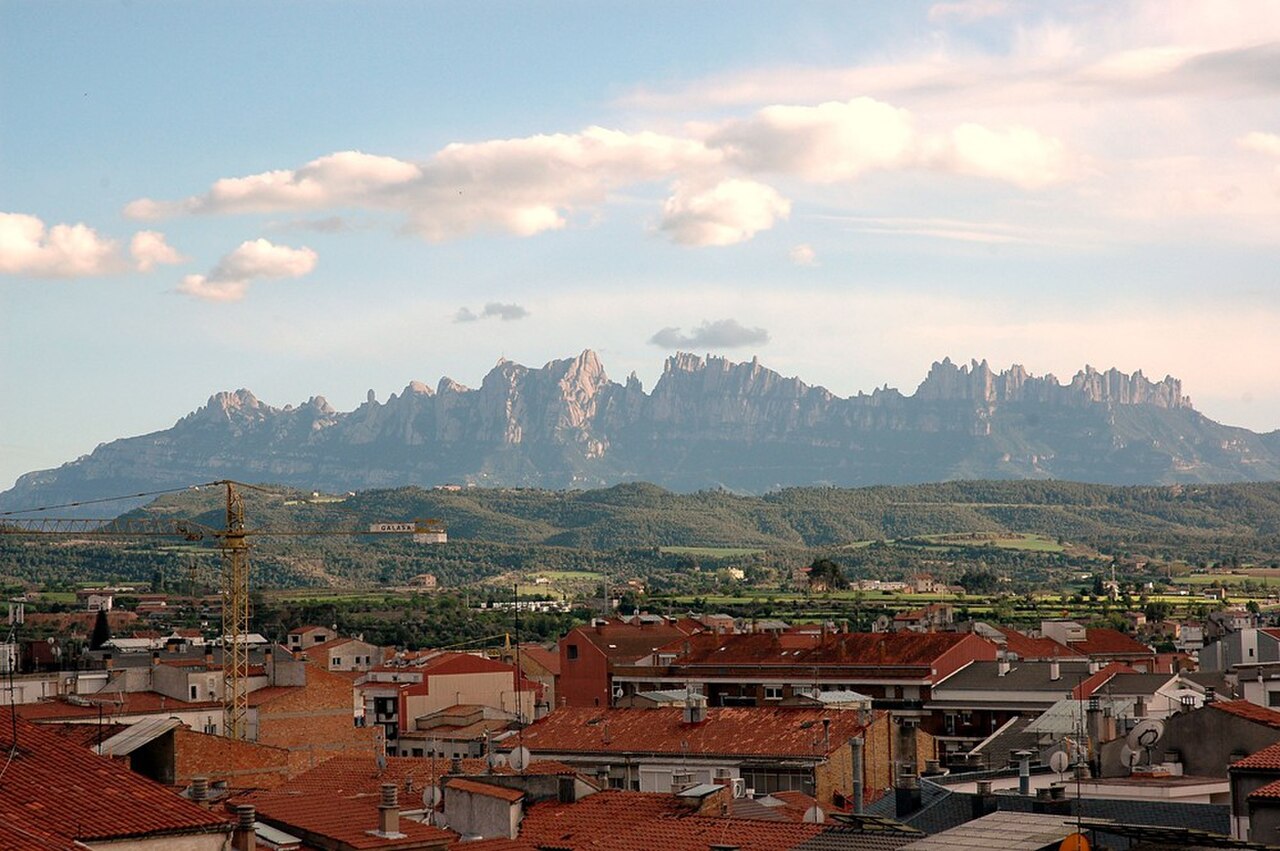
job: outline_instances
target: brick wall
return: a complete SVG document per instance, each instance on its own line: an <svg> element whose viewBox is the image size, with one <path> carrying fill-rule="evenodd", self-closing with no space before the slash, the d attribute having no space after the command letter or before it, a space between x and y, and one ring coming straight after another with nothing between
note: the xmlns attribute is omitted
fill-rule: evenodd
<svg viewBox="0 0 1280 851"><path fill-rule="evenodd" d="M355 727L353 719L353 685L350 679L324 670L320 665L308 663L306 667L306 685L257 706L257 742L289 750L289 766L291 775L308 769L340 753L374 754L376 745L375 730L369 727Z"/></svg>
<svg viewBox="0 0 1280 851"><path fill-rule="evenodd" d="M289 752L284 749L197 732L185 727L175 729L174 781L177 786L188 786L194 776L205 776L212 782L223 780L232 788L274 789L289 777Z"/></svg>
<svg viewBox="0 0 1280 851"><path fill-rule="evenodd" d="M864 737L863 754L863 775L864 794L874 798L874 793L892 787L895 776L895 762L903 757L902 739L909 736L914 742L916 772L923 770L926 759L934 758L936 744L932 735L917 728L903 728L893 722L888 713L881 712L868 727ZM847 796L852 790L852 748L846 743L831 754L826 762L815 767L815 796L820 804L826 807L832 806L835 791Z"/></svg>

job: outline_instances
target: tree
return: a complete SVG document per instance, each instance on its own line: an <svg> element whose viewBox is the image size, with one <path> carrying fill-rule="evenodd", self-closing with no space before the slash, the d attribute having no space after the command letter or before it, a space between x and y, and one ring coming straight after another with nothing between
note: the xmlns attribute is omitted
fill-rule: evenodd
<svg viewBox="0 0 1280 851"><path fill-rule="evenodd" d="M963 587L968 594L992 594L999 588L999 578L994 572L985 569L972 568L964 570L957 582Z"/></svg>
<svg viewBox="0 0 1280 851"><path fill-rule="evenodd" d="M106 609L99 609L93 630L90 638L89 649L94 650L101 649L112 637Z"/></svg>
<svg viewBox="0 0 1280 851"><path fill-rule="evenodd" d="M1095 573L1093 577L1092 591L1093 597L1102 597L1106 594L1103 577L1102 577L1101 573Z"/></svg>
<svg viewBox="0 0 1280 851"><path fill-rule="evenodd" d="M825 558L816 558L809 568L808 581L811 588L824 588L830 590L837 590L846 587L847 583L840 566L832 560Z"/></svg>

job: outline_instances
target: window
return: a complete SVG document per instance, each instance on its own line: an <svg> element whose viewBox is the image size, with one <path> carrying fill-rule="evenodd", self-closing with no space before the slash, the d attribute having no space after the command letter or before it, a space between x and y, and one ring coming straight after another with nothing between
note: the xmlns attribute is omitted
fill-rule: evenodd
<svg viewBox="0 0 1280 851"><path fill-rule="evenodd" d="M764 691L765 700L781 700L783 696L783 688L780 686L765 686Z"/></svg>
<svg viewBox="0 0 1280 851"><path fill-rule="evenodd" d="M571 661L579 659L579 647L575 644L569 644L566 649L567 659Z"/></svg>
<svg viewBox="0 0 1280 851"><path fill-rule="evenodd" d="M412 756L417 757L424 757L424 748L412 748Z"/></svg>
<svg viewBox="0 0 1280 851"><path fill-rule="evenodd" d="M190 698L193 702L198 699L198 686L194 685L190 685Z"/></svg>
<svg viewBox="0 0 1280 851"><path fill-rule="evenodd" d="M1268 703L1268 707L1280 707L1280 691L1270 691L1267 693Z"/></svg>
<svg viewBox="0 0 1280 851"><path fill-rule="evenodd" d="M342 660L341 657L332 657L332 664L336 666L342 664Z"/></svg>

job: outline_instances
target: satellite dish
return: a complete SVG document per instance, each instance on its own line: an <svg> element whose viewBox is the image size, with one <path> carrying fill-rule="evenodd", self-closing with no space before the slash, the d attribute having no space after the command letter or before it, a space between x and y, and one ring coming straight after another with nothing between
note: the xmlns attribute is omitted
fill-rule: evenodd
<svg viewBox="0 0 1280 851"><path fill-rule="evenodd" d="M1066 752L1060 750L1054 752L1051 756L1049 762L1050 767L1055 773L1062 774L1066 771L1070 763L1070 758Z"/></svg>
<svg viewBox="0 0 1280 851"><path fill-rule="evenodd" d="M531 761L531 754L528 748L521 746L514 749L511 753L509 759L509 763L511 767L518 771L523 771L527 768Z"/></svg>
<svg viewBox="0 0 1280 851"><path fill-rule="evenodd" d="M1134 750L1126 744L1121 746L1119 753L1120 762L1127 767L1131 769L1138 764L1139 756L1138 752Z"/></svg>
<svg viewBox="0 0 1280 851"><path fill-rule="evenodd" d="M1145 719L1135 726L1126 738L1126 743L1133 751L1144 750L1151 750L1160 740L1164 731L1164 723L1157 719Z"/></svg>
<svg viewBox="0 0 1280 851"><path fill-rule="evenodd" d="M505 754L498 752L491 752L487 758L487 763L490 768L498 768L507 765L508 760Z"/></svg>
<svg viewBox="0 0 1280 851"><path fill-rule="evenodd" d="M421 798L423 806L428 809L432 809L439 803L440 797L440 790L436 785L432 784L424 788Z"/></svg>
<svg viewBox="0 0 1280 851"><path fill-rule="evenodd" d="M815 804L806 810L803 817L803 822L810 823L823 823L826 819L826 814L822 808Z"/></svg>

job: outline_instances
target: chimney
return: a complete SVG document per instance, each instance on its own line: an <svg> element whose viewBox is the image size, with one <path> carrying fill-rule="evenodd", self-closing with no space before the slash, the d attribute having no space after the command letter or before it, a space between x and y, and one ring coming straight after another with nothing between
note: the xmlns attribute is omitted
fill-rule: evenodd
<svg viewBox="0 0 1280 851"><path fill-rule="evenodd" d="M1145 696L1140 695L1135 698L1134 713L1134 717L1139 719L1147 717L1147 701Z"/></svg>
<svg viewBox="0 0 1280 851"><path fill-rule="evenodd" d="M1010 663L1008 659L1002 658L997 661L997 674L1000 678L1006 676L1010 670Z"/></svg>
<svg viewBox="0 0 1280 851"><path fill-rule="evenodd" d="M1095 744L1099 744L1104 740L1103 715L1099 699L1095 696L1090 698L1086 715L1086 732Z"/></svg>
<svg viewBox="0 0 1280 851"><path fill-rule="evenodd" d="M151 657L151 663L152 667L157 667L160 663L160 653L158 650L152 652Z"/></svg>
<svg viewBox="0 0 1280 851"><path fill-rule="evenodd" d="M864 801L864 786L863 749L864 743L862 737L852 737L849 742L852 753L852 786L853 812L860 815L863 813Z"/></svg>
<svg viewBox="0 0 1280 851"><path fill-rule="evenodd" d="M399 821L400 815L398 801L397 786L393 783L385 783L380 786L381 798L378 808L378 829L373 834L382 838L404 838L405 834L399 832Z"/></svg>
<svg viewBox="0 0 1280 851"><path fill-rule="evenodd" d="M685 724L698 724L705 720L705 707L700 697L689 691L686 696L683 716Z"/></svg>
<svg viewBox="0 0 1280 851"><path fill-rule="evenodd" d="M1214 703L1216 699L1216 689L1212 686L1206 686L1203 702L1206 705Z"/></svg>
<svg viewBox="0 0 1280 851"><path fill-rule="evenodd" d="M1056 659L1051 659L1049 665L1049 681L1056 682L1061 679L1061 675L1059 661Z"/></svg>
<svg viewBox="0 0 1280 851"><path fill-rule="evenodd" d="M212 667L214 663L214 658L212 650L207 647L204 654L204 662L207 667Z"/></svg>
<svg viewBox="0 0 1280 851"><path fill-rule="evenodd" d="M192 778L189 796L191 801L201 805L205 805L208 799L208 778L204 776L198 776Z"/></svg>
<svg viewBox="0 0 1280 851"><path fill-rule="evenodd" d="M976 793L972 800L973 808L973 818L980 818L996 811L997 803L993 790L992 780L978 780Z"/></svg>
<svg viewBox="0 0 1280 851"><path fill-rule="evenodd" d="M114 665L113 654L109 652L103 654L103 663L106 671L110 671L114 670Z"/></svg>
<svg viewBox="0 0 1280 851"><path fill-rule="evenodd" d="M268 685L276 685L276 677L275 662L272 648L269 645L264 652L264 666L268 681Z"/></svg>
<svg viewBox="0 0 1280 851"><path fill-rule="evenodd" d="M1026 796L1030 794L1030 762L1031 752L1026 750L1018 750L1014 755L1018 758L1019 778L1019 795Z"/></svg>
<svg viewBox="0 0 1280 851"><path fill-rule="evenodd" d="M235 810L237 819L232 836L232 848L236 851L256 851L257 842L255 830L256 812L254 805L236 805Z"/></svg>
<svg viewBox="0 0 1280 851"><path fill-rule="evenodd" d="M914 770L909 764L903 764L900 768L895 794L895 815L899 819L914 813L921 808L922 802L919 778L915 775Z"/></svg>

